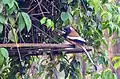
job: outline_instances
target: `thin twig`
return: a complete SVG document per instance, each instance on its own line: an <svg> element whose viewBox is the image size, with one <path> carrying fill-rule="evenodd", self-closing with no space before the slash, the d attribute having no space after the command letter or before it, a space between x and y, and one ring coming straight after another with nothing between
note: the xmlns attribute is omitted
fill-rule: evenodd
<svg viewBox="0 0 120 79"><path fill-rule="evenodd" d="M26 13L29 13L33 10L38 6L38 4L35 6Z"/></svg>
<svg viewBox="0 0 120 79"><path fill-rule="evenodd" d="M43 34L47 36L55 42L59 44L59 42L46 33L37 27L36 25L32 24L33 26L43 33Z"/></svg>
<svg viewBox="0 0 120 79"><path fill-rule="evenodd" d="M42 0L40 0L40 2L37 0L37 1L39 8L40 12L41 11L43 17L44 15L44 13L43 13L40 3L41 5Z"/></svg>
<svg viewBox="0 0 120 79"><path fill-rule="evenodd" d="M29 14L35 16L36 15L47 14L49 14L49 12L41 12L43 13L39 13Z"/></svg>

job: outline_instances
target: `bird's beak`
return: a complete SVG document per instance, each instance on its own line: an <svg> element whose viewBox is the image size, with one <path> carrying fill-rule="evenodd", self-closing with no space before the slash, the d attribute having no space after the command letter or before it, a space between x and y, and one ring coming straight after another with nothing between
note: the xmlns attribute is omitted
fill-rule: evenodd
<svg viewBox="0 0 120 79"><path fill-rule="evenodd" d="M65 31L60 31L59 29L58 34L60 35L64 35L65 33Z"/></svg>
<svg viewBox="0 0 120 79"><path fill-rule="evenodd" d="M65 34L67 32L64 31L62 31L58 33L61 33L61 35Z"/></svg>
<svg viewBox="0 0 120 79"><path fill-rule="evenodd" d="M63 31L60 31L62 30L55 29L55 33L56 31L59 35L63 35L67 32Z"/></svg>

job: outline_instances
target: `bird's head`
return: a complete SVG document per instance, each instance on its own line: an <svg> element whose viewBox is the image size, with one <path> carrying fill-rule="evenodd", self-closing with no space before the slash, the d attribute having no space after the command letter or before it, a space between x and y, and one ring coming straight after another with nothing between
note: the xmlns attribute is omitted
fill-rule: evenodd
<svg viewBox="0 0 120 79"><path fill-rule="evenodd" d="M58 33L60 34L58 35L61 35L65 37L65 38L71 33L72 29L70 26L66 26L68 27L65 27L62 31L57 29L53 30Z"/></svg>
<svg viewBox="0 0 120 79"><path fill-rule="evenodd" d="M62 35L66 38L71 32L72 28L69 26L68 26L64 28L64 32L66 32Z"/></svg>

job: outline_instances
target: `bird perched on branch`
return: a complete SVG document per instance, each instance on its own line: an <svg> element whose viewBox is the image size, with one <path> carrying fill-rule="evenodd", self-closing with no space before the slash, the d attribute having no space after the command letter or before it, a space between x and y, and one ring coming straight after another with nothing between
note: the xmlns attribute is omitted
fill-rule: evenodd
<svg viewBox="0 0 120 79"><path fill-rule="evenodd" d="M86 54L88 58L89 58L91 62L94 66L97 71L97 68L90 56L88 52L85 47L83 47L85 43L86 45L86 41L81 37L79 35L75 30L73 27L69 26L68 26L64 28L64 33L63 31L64 34L63 35L66 40L72 44L74 44L74 45L82 48Z"/></svg>

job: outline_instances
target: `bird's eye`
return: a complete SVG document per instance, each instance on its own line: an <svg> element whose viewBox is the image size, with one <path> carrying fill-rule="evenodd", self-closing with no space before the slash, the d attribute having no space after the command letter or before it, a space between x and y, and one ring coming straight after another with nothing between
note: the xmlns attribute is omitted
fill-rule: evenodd
<svg viewBox="0 0 120 79"><path fill-rule="evenodd" d="M65 32L66 32L65 28L64 31Z"/></svg>

